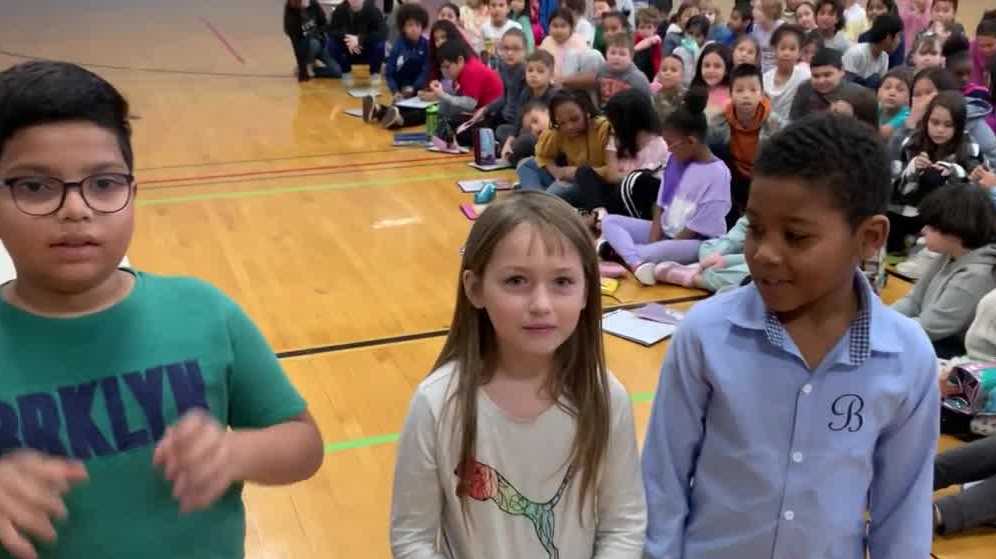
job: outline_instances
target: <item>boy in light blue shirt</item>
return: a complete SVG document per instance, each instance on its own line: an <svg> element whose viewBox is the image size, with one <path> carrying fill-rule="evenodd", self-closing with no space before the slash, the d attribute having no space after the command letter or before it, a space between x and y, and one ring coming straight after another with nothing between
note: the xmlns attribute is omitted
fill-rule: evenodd
<svg viewBox="0 0 996 559"><path fill-rule="evenodd" d="M876 253L888 236L889 164L884 149L866 126L848 117L824 113L799 121L773 136L758 153L747 213L750 224L744 250L754 283L701 303L684 319L664 363L642 459L648 507L647 558L658 559L864 558L903 559L928 557L931 547L931 503L933 458L940 423L936 357L929 341L917 324L882 305L857 267Z"/></svg>

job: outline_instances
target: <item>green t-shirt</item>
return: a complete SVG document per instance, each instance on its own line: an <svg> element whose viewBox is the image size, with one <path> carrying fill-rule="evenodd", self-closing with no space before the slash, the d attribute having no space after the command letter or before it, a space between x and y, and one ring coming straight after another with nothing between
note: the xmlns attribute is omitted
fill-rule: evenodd
<svg viewBox="0 0 996 559"><path fill-rule="evenodd" d="M36 543L42 558L140 557L144 559L167 558L240 558L244 556L244 509L241 497L242 484L236 484L208 510L182 515L171 494L172 486L151 462L155 444L184 411L198 407L207 408L221 423L236 428L261 428L283 422L305 412L305 402L291 385L266 340L236 304L212 286L198 280L137 273L133 291L121 302L99 313L72 319L43 318L23 311L0 299L0 454L23 446L84 461L90 480L72 489L64 498L70 517L55 524L59 539L52 545Z"/></svg>

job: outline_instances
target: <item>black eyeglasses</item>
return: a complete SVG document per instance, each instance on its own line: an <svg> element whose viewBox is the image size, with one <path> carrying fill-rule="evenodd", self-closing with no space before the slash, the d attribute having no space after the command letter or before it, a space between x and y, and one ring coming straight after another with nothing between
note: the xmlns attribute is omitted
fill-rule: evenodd
<svg viewBox="0 0 996 559"><path fill-rule="evenodd" d="M41 176L15 177L3 180L3 184L9 188L15 204L20 211L31 216L42 217L51 215L63 208L69 188L77 188L85 204L96 213L111 214L123 210L131 200L134 190L134 176L129 174L115 173L102 173L87 177L78 182L66 182L56 178Z"/></svg>

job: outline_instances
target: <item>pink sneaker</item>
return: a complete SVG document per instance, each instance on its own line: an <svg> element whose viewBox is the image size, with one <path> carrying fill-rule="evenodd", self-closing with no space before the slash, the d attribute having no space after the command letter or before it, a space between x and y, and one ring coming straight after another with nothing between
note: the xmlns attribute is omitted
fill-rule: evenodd
<svg viewBox="0 0 996 559"><path fill-rule="evenodd" d="M674 267L679 265L677 262L662 262L656 265L654 269L654 274L657 281L662 282L666 282L665 278L668 271Z"/></svg>
<svg viewBox="0 0 996 559"><path fill-rule="evenodd" d="M664 282L687 287L693 287L693 280L701 271L701 267L697 264L683 266L675 266L668 270L664 276Z"/></svg>
<svg viewBox="0 0 996 559"><path fill-rule="evenodd" d="M624 276L626 273L626 268L621 264L614 262L600 262L599 267L600 277L617 278Z"/></svg>

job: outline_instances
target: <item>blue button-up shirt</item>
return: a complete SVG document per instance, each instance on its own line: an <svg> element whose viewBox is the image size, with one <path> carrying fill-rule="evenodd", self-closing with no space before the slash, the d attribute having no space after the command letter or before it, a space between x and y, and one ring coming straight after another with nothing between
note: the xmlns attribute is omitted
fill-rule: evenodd
<svg viewBox="0 0 996 559"><path fill-rule="evenodd" d="M923 559L931 549L933 460L939 428L939 400L936 357L927 336L917 324L884 306L858 273L859 312L845 334L814 370L809 369L792 339L773 313L768 312L754 284L697 304L676 333L664 363L642 457L648 509L646 557L654 559L865 559L867 549L873 559Z"/></svg>

